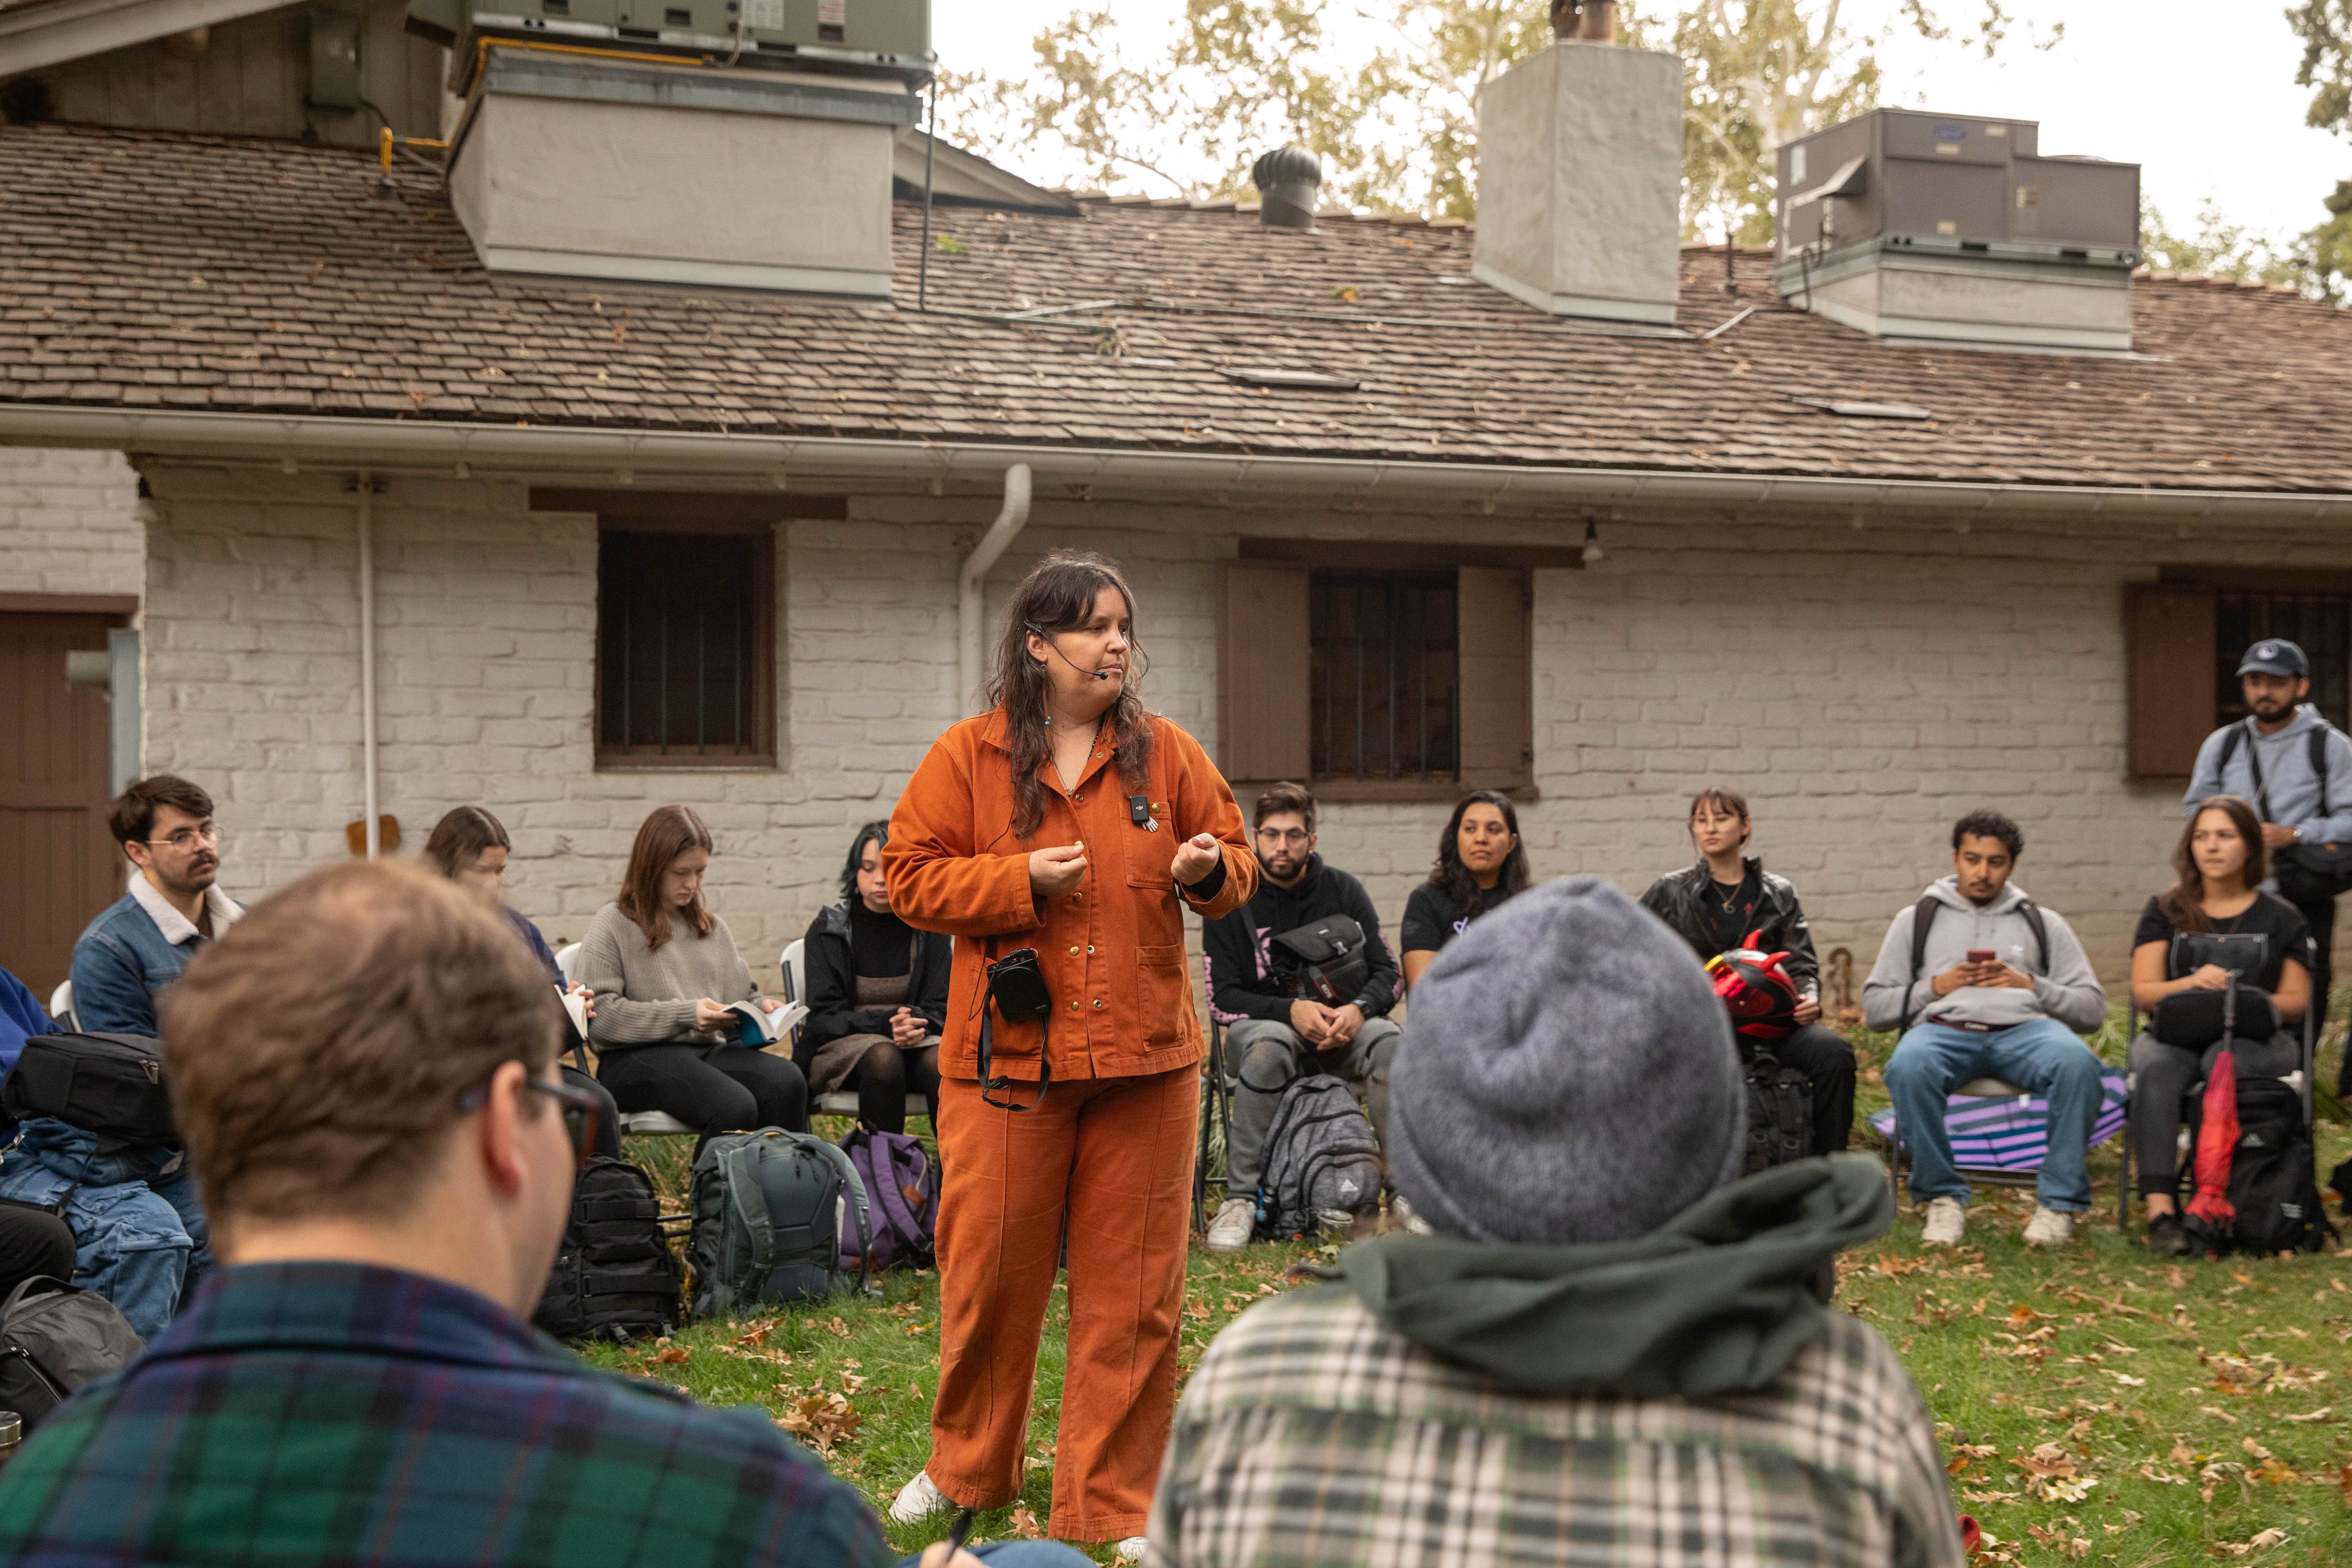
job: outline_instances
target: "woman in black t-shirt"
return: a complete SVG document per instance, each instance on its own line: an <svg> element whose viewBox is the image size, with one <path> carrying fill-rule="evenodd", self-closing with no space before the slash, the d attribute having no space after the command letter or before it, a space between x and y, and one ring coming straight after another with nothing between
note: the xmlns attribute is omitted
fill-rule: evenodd
<svg viewBox="0 0 2352 1568"><path fill-rule="evenodd" d="M1399 945L1406 984L1409 988L1449 941L1471 922L1529 885L1529 873L1511 801L1500 792L1480 791L1465 795L1455 806L1440 841L1438 858L1426 882L1411 893L1399 930Z"/></svg>
<svg viewBox="0 0 2352 1568"><path fill-rule="evenodd" d="M2218 795L2206 800L2192 816L2174 854L2177 884L2148 901L2134 935L2131 992L2135 1006L2151 1016L2150 1028L2133 1042L2128 1059L2136 1076L2131 1112L2151 1250L2179 1257L2191 1248L2177 1207L2176 1142L2185 1092L2210 1072L2222 1049L2232 1051L2236 1073L2241 1079L2284 1076L2300 1063L2298 1025L2310 1000L2309 974L2304 960L2308 924L2293 904L2257 889L2267 870L2260 820L2245 800ZM2267 1040L2224 1039L2201 1047L2169 1043L2156 1037L2154 1014L2167 996L2223 990L2232 972L2238 975L2242 1008L2250 992L2266 994L2277 1012L2278 1031Z"/></svg>

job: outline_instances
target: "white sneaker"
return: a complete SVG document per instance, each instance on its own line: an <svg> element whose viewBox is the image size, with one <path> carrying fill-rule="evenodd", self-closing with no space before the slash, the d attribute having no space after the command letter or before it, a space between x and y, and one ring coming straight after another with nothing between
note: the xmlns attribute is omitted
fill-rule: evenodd
<svg viewBox="0 0 2352 1568"><path fill-rule="evenodd" d="M1927 1205L1921 1240L1923 1246L1942 1247L1957 1245L1962 1239L1966 1220L1966 1205L1948 1196L1933 1198Z"/></svg>
<svg viewBox="0 0 2352 1568"><path fill-rule="evenodd" d="M2041 1247L2053 1247L2063 1245L2070 1240L2074 1215L2037 1205L2036 1212L2022 1232L2027 1245Z"/></svg>
<svg viewBox="0 0 2352 1568"><path fill-rule="evenodd" d="M1117 1560L1122 1563L1139 1563L1144 1558L1148 1545L1148 1537L1139 1535L1123 1539L1118 1542L1116 1552Z"/></svg>
<svg viewBox="0 0 2352 1568"><path fill-rule="evenodd" d="M892 1521L903 1525L919 1524L933 1514L952 1508L952 1500L933 1483L926 1471L920 1471L900 1489L888 1511Z"/></svg>
<svg viewBox="0 0 2352 1568"><path fill-rule="evenodd" d="M1243 1249L1253 1238L1256 1219L1255 1203L1250 1198L1228 1198L1219 1208L1207 1231L1205 1245L1212 1252L1232 1252Z"/></svg>

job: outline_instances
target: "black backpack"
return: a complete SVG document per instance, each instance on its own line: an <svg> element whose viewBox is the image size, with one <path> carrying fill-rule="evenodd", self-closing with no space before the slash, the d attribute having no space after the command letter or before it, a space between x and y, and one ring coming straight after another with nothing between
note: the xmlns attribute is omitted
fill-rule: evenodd
<svg viewBox="0 0 2352 1568"><path fill-rule="evenodd" d="M1322 1228L1324 1212L1366 1213L1378 1205L1385 1168L1375 1133L1347 1083L1331 1075L1313 1074L1297 1079L1284 1089L1265 1138L1262 1179L1256 1194L1258 1235L1281 1237L1312 1235Z"/></svg>
<svg viewBox="0 0 2352 1568"><path fill-rule="evenodd" d="M2217 1227L2192 1215L2183 1222L2199 1251L2213 1258L2233 1250L2264 1257L2282 1252L2318 1252L2336 1230L2325 1215L2315 1178L2315 1154L2297 1092L2284 1083L2272 1079L2249 1079L2235 1084L2240 1136L2233 1149L2226 1194L2235 1213L2232 1219Z"/></svg>
<svg viewBox="0 0 2352 1568"><path fill-rule="evenodd" d="M756 1306L820 1300L864 1287L873 1255L873 1222L864 1182L845 1151L812 1134L769 1129L711 1136L695 1160L690 1186L691 1230L688 1249L692 1276L691 1308L697 1318L734 1313ZM843 1266L846 1255L860 1259L855 1274ZM855 1223L855 1246L845 1246L845 1230Z"/></svg>
<svg viewBox="0 0 2352 1568"><path fill-rule="evenodd" d="M175 1144L178 1141L164 1071L161 1041L151 1037L112 1034L59 1033L28 1037L14 1068L0 1083L0 1110L17 1121L47 1116L98 1136L102 1152L134 1144Z"/></svg>
<svg viewBox="0 0 2352 1568"><path fill-rule="evenodd" d="M27 1434L74 1393L124 1366L145 1351L145 1343L112 1303L98 1294L54 1279L37 1276L22 1281L0 1307L0 1407L16 1411Z"/></svg>
<svg viewBox="0 0 2352 1568"><path fill-rule="evenodd" d="M545 1332L566 1341L608 1338L623 1342L638 1335L657 1335L674 1327L679 1320L679 1273L659 1225L659 1204L646 1173L619 1159L592 1155L576 1177L570 1221L532 1322Z"/></svg>
<svg viewBox="0 0 2352 1568"><path fill-rule="evenodd" d="M1751 1174L1811 1155L1813 1138L1812 1100L1809 1082L1803 1072L1782 1063L1769 1049L1759 1046L1746 1057L1743 1069L1748 1097L1748 1145L1743 1174Z"/></svg>

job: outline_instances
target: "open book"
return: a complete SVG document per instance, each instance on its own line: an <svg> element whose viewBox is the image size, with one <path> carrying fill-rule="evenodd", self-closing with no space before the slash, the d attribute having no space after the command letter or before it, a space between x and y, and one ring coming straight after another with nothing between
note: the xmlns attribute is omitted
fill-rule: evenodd
<svg viewBox="0 0 2352 1568"><path fill-rule="evenodd" d="M560 998L564 1009L580 1038L584 1041L588 1037L589 1021L586 1007L591 997L586 994L574 992L562 987L558 987Z"/></svg>
<svg viewBox="0 0 2352 1568"><path fill-rule="evenodd" d="M772 1013L766 1012L754 1002L744 1001L728 1005L728 1011L735 1016L735 1043L756 1047L771 1044L789 1037L791 1031L810 1011L804 1005L793 1004L782 1005Z"/></svg>

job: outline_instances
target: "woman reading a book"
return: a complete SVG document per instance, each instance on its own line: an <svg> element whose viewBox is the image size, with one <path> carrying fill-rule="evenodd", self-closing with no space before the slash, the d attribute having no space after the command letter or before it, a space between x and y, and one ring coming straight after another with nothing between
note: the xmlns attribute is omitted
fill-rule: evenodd
<svg viewBox="0 0 2352 1568"><path fill-rule="evenodd" d="M423 851L426 862L498 914L532 953L554 987L590 1004L583 986L566 984L552 951L537 927L507 901L505 879L511 852L510 841L500 821L482 806L468 805L453 808L435 826ZM563 1081L599 1096L601 1102L591 1152L614 1158L620 1157L620 1113L608 1092L587 1072L567 1061L559 1064ZM577 1031L567 1023L570 1047L580 1044Z"/></svg>
<svg viewBox="0 0 2352 1568"><path fill-rule="evenodd" d="M594 993L589 1039L599 1055L598 1077L624 1111L662 1110L703 1134L772 1127L807 1131L807 1082L789 1057L767 1053L753 1013L773 1015L782 1005L759 994L724 921L705 906L701 891L713 850L711 835L694 810L674 803L655 808L637 832L619 895L592 919L576 966L576 977Z"/></svg>
<svg viewBox="0 0 2352 1568"><path fill-rule="evenodd" d="M951 942L947 936L911 929L892 911L880 861L889 825L880 820L864 825L853 842L842 877L843 901L820 912L804 939L809 1015L794 1055L816 1096L850 1084L857 1093L859 1122L877 1131L904 1133L910 1090L936 1110L939 1085L939 1048L948 1005Z"/></svg>

